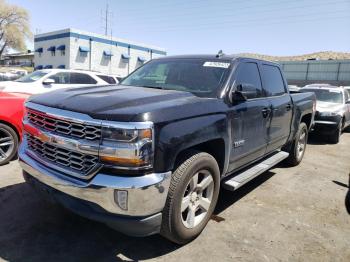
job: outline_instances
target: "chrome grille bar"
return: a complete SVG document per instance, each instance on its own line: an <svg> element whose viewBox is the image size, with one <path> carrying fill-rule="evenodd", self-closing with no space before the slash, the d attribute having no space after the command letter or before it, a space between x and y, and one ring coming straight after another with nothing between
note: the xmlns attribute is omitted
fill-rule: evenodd
<svg viewBox="0 0 350 262"><path fill-rule="evenodd" d="M54 164L62 167L71 169L73 171L77 172L80 176L84 176L93 170L98 164L98 156L91 155L87 155L82 153L69 150L62 148L58 146L43 142L37 138L27 133L26 136L27 140L28 148L42 159L46 161L49 161Z"/></svg>
<svg viewBox="0 0 350 262"><path fill-rule="evenodd" d="M72 121L63 120L32 109L27 108L27 117L30 123L45 130L53 132L58 134L62 134L68 136L70 136L82 139L93 140L99 140L101 137L101 126L96 125L96 126L88 124L80 123L76 123Z"/></svg>

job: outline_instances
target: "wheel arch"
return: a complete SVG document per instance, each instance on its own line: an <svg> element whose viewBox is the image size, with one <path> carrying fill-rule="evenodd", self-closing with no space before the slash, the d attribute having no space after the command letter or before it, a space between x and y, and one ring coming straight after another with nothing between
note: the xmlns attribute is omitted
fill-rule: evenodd
<svg viewBox="0 0 350 262"><path fill-rule="evenodd" d="M312 122L312 113L308 113L304 115L303 115L300 120L300 123L302 123L302 122L306 124L309 130L311 128Z"/></svg>
<svg viewBox="0 0 350 262"><path fill-rule="evenodd" d="M220 138L216 138L218 139L214 139L191 146L180 151L178 153L175 158L174 167L174 169L178 166L184 161L191 151L194 151L205 152L213 156L218 164L220 171L221 176L224 173L225 169L225 143L224 139Z"/></svg>

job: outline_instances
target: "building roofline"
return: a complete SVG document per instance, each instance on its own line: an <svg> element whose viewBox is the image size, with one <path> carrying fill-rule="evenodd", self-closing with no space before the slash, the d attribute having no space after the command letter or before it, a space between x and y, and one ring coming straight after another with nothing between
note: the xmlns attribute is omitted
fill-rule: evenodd
<svg viewBox="0 0 350 262"><path fill-rule="evenodd" d="M34 35L34 42L38 43L38 42L55 39L71 37L75 37L83 39L90 40L107 44L116 45L124 47L130 46L130 48L141 50L143 51L152 50L152 52L164 55L166 55L165 49L156 46L144 44L124 39L120 38L112 37L113 38L103 35L94 33L76 29L70 28L58 30L41 34Z"/></svg>

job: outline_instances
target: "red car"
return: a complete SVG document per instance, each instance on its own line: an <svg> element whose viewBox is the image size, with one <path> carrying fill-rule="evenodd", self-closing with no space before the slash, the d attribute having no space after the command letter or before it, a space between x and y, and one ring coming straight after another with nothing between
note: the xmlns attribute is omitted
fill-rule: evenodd
<svg viewBox="0 0 350 262"><path fill-rule="evenodd" d="M24 101L31 95L22 93L12 93L0 92L0 165L6 164L16 156L19 142L21 140L22 132L22 121L24 110Z"/></svg>

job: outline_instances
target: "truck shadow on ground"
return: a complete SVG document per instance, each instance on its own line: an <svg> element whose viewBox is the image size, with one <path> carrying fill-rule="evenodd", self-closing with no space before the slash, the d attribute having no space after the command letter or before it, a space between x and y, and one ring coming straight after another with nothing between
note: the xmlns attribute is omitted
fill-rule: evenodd
<svg viewBox="0 0 350 262"><path fill-rule="evenodd" d="M235 191L231 191L223 189L221 189L218 201L216 208L214 212L215 215L218 215L238 201L265 182L275 175L275 173L271 171L268 171L264 173L255 178Z"/></svg>
<svg viewBox="0 0 350 262"><path fill-rule="evenodd" d="M154 258L173 252L180 247L157 235L144 238L135 238L126 236L115 231L100 223L88 220L71 213L59 206L53 205L42 200L41 195L36 193L30 186L24 183L0 188L0 258L9 261L126 261L135 261ZM274 175L272 172L266 172L235 192L221 190L219 200L214 214L218 215Z"/></svg>
<svg viewBox="0 0 350 262"><path fill-rule="evenodd" d="M323 145L332 144L331 142L330 144L328 137L325 135L321 134L317 132L311 132L309 135L308 140L308 144L315 145ZM345 133L349 133L350 131L349 129L347 129L343 131L343 136L344 134Z"/></svg>

